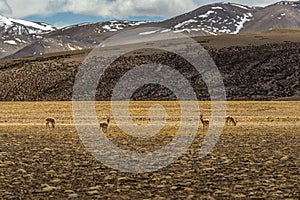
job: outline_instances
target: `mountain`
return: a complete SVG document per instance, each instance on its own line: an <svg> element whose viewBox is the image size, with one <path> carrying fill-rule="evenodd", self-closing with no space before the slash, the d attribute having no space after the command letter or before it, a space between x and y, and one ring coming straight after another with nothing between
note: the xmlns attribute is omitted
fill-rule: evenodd
<svg viewBox="0 0 300 200"><path fill-rule="evenodd" d="M197 35L209 35L232 34L258 32L274 29L281 28L300 28L300 1L283 1L264 7L250 7L234 3L217 3L204 6L185 14L172 18L160 23L161 26L175 32L198 33Z"/></svg>
<svg viewBox="0 0 300 200"><path fill-rule="evenodd" d="M25 47L31 44L31 43L43 38L42 35L50 32L56 30L56 28L55 27L45 23L39 22L33 22L19 19L9 18L11 17L0 16L0 53L1 57L8 55L15 51Z"/></svg>
<svg viewBox="0 0 300 200"><path fill-rule="evenodd" d="M261 32L266 30L290 28L300 28L300 1L283 1L264 7L251 7L234 3L217 3L206 5L192 11L161 22L149 22L123 21L119 20L95 23L90 23L80 24L59 29L43 23L31 22L4 17L0 17L0 36L1 34L0 44L2 43L0 50L0 58L8 58L38 55L61 51L79 50L89 48L93 48L107 38L121 31L127 30L136 27L159 27L156 31L141 33L141 35L158 34L169 32L189 34L192 36L202 36Z"/></svg>
<svg viewBox="0 0 300 200"><path fill-rule="evenodd" d="M300 28L300 1L294 2L296 1L284 1L262 8L258 9L257 8L253 14L253 19L246 23L244 27L241 31L241 33L258 32L266 30L287 28Z"/></svg>
<svg viewBox="0 0 300 200"><path fill-rule="evenodd" d="M62 51L71 51L84 49L88 48L92 48L101 43L105 39L113 35L122 30L139 26L148 22L142 21L129 21L115 20L113 21L102 22L96 23L87 23L79 24L67 27L60 29L56 29L45 34L41 34L35 35L35 39L12 54L8 56L6 56L7 58L18 57L47 54Z"/></svg>
<svg viewBox="0 0 300 200"><path fill-rule="evenodd" d="M239 33L243 26L246 22L252 20L253 14L256 9L237 4L227 3L217 3L204 6L197 9L188 13L169 19L163 22L163 24L166 24L166 27L175 32L189 32L187 33L196 32L204 32L208 35L230 34L234 34Z"/></svg>
<svg viewBox="0 0 300 200"><path fill-rule="evenodd" d="M39 22L33 22L17 19L12 18L8 17L0 16L0 33L1 35L12 36L24 35L37 34L50 32L56 30L56 28L48 24Z"/></svg>
<svg viewBox="0 0 300 200"><path fill-rule="evenodd" d="M102 22L96 23L87 23L70 26L65 28L53 31L47 35L47 37L58 41L62 44L69 42L70 44L75 41L78 43L77 46L79 45L83 48L93 47L98 44L106 38L113 35L118 32L129 28L136 27L143 24L148 23L144 21L131 21L115 20L113 21ZM74 50L79 48L71 48L68 50Z"/></svg>

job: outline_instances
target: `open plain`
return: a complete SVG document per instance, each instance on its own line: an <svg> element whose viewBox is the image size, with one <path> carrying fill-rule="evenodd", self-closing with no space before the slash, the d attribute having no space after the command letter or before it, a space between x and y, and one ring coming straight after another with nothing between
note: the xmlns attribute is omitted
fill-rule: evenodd
<svg viewBox="0 0 300 200"><path fill-rule="evenodd" d="M65 199L69 198L88 199L232 199L300 199L300 172L299 168L300 136L300 101L228 101L226 112L237 120L237 126L224 126L223 133L212 152L202 159L199 158L199 150L204 139L205 133L200 122L197 134L190 148L177 161L166 167L152 172L137 174L125 173L105 166L90 154L85 148L77 133L73 120L72 102L0 102L0 199ZM134 122L141 125L149 123L149 108L155 103L163 105L168 115L165 126L156 136L146 139L136 139L121 131L112 116L106 135L118 148L141 152L151 151L162 148L166 144L171 141L176 132L179 125L180 110L177 102L173 101L154 102L131 101L130 106L130 112ZM110 102L96 102L97 117L100 122L107 116L111 116ZM199 104L201 112L208 119L211 111L210 102L202 100ZM54 129L46 127L44 119L48 116L56 118L56 125Z"/></svg>

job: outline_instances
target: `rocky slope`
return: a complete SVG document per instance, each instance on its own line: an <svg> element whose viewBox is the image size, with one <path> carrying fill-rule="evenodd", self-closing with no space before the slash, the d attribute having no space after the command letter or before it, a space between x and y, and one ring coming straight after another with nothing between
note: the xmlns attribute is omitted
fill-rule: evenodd
<svg viewBox="0 0 300 200"><path fill-rule="evenodd" d="M300 39L292 41L278 42L278 38L282 38L283 36L280 31L274 31L279 34L270 41L271 35L268 31L264 36L254 34L230 36L235 45L230 44L226 46L216 48L214 40L220 40L221 36L211 38L209 37L202 37L196 38L199 42L204 44L215 61L223 77L228 99L265 100L275 99L294 96L300 91L299 76L300 78L299 69ZM73 86L76 74L80 65L90 51L75 51L56 54L26 58L7 60L0 61L0 86L1 84L0 97L0 101L22 101L45 100L72 100ZM121 57L117 59L100 81L96 98L98 100L109 100L115 84L124 73L137 65L151 62L164 64L173 67L186 76L195 90L200 100L209 99L207 88L200 75L195 72L190 64L178 56L167 53L161 53L145 54L139 52L125 57ZM159 99L168 100L175 98L174 94L167 89L156 85L147 85L135 93L132 97L138 100L155 100ZM300 36L299 31L290 31L292 36ZM248 40L253 41L251 45L246 44Z"/></svg>

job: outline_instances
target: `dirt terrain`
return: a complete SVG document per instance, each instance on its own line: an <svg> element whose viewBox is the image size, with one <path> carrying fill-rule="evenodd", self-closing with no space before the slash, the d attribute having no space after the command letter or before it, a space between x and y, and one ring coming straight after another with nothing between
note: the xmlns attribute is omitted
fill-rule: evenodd
<svg viewBox="0 0 300 200"><path fill-rule="evenodd" d="M300 187L299 183L300 175L299 167L300 135L299 101L276 101L266 102L244 101L227 102L227 113L237 119L237 126L225 126L223 133L212 152L204 158L199 159L199 149L206 133L200 123L196 138L190 148L177 161L166 167L154 172L135 174L121 172L108 167L95 159L84 147L77 133L73 121L72 102L0 102L0 195L1 199L96 199L244 199L300 199ZM177 102L160 102L165 108L169 115L166 126L154 137L143 140L136 140L127 136L118 127L113 118L109 126L107 136L112 142L120 148L144 152L160 148L170 141L170 137L176 134L176 128L179 124L178 107ZM132 110L132 116L137 124L148 124L148 109L154 102L147 102L131 102ZM99 120L111 114L110 102L96 102L97 116ZM45 116L54 116L58 123L55 129L45 128ZM208 118L211 111L209 102L201 101L199 105L202 113Z"/></svg>
<svg viewBox="0 0 300 200"><path fill-rule="evenodd" d="M200 160L199 152L206 133L200 122L196 137L191 146L177 161L157 171L138 174L125 173L108 167L100 162L88 152L80 139L73 121L72 102L63 100L71 100L75 76L81 63L91 51L89 50L59 53L26 58L0 60L0 199L168 199L300 199L299 170L300 133L299 102L299 67L300 35L298 30L283 31L277 30L269 32L234 36L204 37L196 38L209 52L216 63L223 77L228 99L247 100L257 99L277 101L227 101L227 114L233 116L237 121L237 126L225 126L223 132L212 152ZM123 149L142 153L160 149L170 142L178 130L180 119L180 110L176 101L130 101L132 121L140 125L149 123L149 109L153 104L160 103L165 107L168 115L167 123L157 135L148 139L138 139L122 132L113 116L109 125L107 136L113 144ZM181 57L163 52L146 51L133 52L118 59L109 68L99 83L96 99L109 99L114 85L121 76L134 66L152 61L172 66L188 78L200 99L209 99L207 89L202 79ZM133 98L140 100L175 100L174 94L167 89L156 85L148 85L133 94ZM102 122L106 116L112 116L110 102L96 102L97 119ZM200 108L206 119L211 115L211 106L209 101L199 101ZM56 118L57 122L55 129L46 128L44 119L48 116Z"/></svg>
<svg viewBox="0 0 300 200"><path fill-rule="evenodd" d="M300 86L299 82L300 50L300 33L298 29L292 30L276 30L254 34L199 37L195 39L206 48L218 67L223 79L228 99L243 100L273 100L281 98L299 100L299 96ZM47 55L25 58L2 60L0 62L0 101L60 101L72 99L73 88L75 77L79 67L90 51L90 50L77 51L51 54ZM170 53L160 52L144 53L148 50L140 50L120 57L114 62L106 72L105 76L101 77L96 96L96 100L106 100L110 99L111 93L117 81L129 70L139 65L151 62L167 65L176 69L185 76L189 80L195 91L199 100L209 99L209 97L206 85L201 76L193 70L193 66L179 56ZM139 100L171 100L176 98L170 90L156 85L146 85L134 94L133 98Z"/></svg>

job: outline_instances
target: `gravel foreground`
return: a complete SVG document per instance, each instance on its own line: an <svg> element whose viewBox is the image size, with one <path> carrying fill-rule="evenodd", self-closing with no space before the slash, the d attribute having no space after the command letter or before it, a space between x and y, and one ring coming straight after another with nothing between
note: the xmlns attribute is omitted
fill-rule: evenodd
<svg viewBox="0 0 300 200"><path fill-rule="evenodd" d="M77 134L72 133L64 134L51 129L42 133L37 133L40 128L23 126L18 129L29 130L36 133L28 134L14 133L12 128L6 127L6 133L0 133L0 199L70 199L74 198L85 199L210 199L300 199L300 171L299 166L300 136L297 128L287 134L273 133L252 133L246 130L243 134L231 133L233 128L228 128L221 137L214 150L203 159L198 158L199 147L204 138L204 134L199 134L190 148L179 160L163 169L150 173L136 174L124 173L107 167L99 162L85 150ZM118 135L112 135L110 139L120 146L128 144L128 138ZM159 142L150 142L143 145L150 148L160 146ZM169 136L161 137L167 140Z"/></svg>

